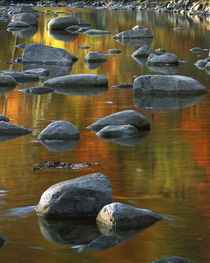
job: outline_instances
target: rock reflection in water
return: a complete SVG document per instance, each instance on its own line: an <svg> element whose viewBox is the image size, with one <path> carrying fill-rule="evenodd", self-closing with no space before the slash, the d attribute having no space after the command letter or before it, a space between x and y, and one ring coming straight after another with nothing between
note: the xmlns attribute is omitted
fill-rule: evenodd
<svg viewBox="0 0 210 263"><path fill-rule="evenodd" d="M177 70L178 70L178 66L174 65L169 65L167 66L159 66L161 67L155 66L151 66L147 68L152 72L155 72L165 74L176 74Z"/></svg>
<svg viewBox="0 0 210 263"><path fill-rule="evenodd" d="M57 40L72 42L73 41L77 38L78 34L79 33L71 33L64 30L52 30L48 31L48 34L50 38Z"/></svg>
<svg viewBox="0 0 210 263"><path fill-rule="evenodd" d="M201 100L206 96L204 95L177 97L173 97L165 96L161 97L151 96L147 95L149 96L144 96L140 97L134 96L133 99L134 104L137 109L145 110L162 111L172 111L177 110L183 107L187 107L195 104Z"/></svg>
<svg viewBox="0 0 210 263"><path fill-rule="evenodd" d="M38 31L38 27L34 26L31 26L27 28L22 28L21 30L17 31L12 31L13 36L17 38L30 38L34 36L37 32Z"/></svg>
<svg viewBox="0 0 210 263"><path fill-rule="evenodd" d="M15 86L0 86L0 94L4 94L13 90L14 88L15 90Z"/></svg>
<svg viewBox="0 0 210 263"><path fill-rule="evenodd" d="M104 64L105 61L97 62L88 62L86 61L85 63L87 67L89 70L93 70L99 67Z"/></svg>
<svg viewBox="0 0 210 263"><path fill-rule="evenodd" d="M101 235L96 223L95 220L81 220L77 219L75 220L71 219L61 220L49 220L39 216L38 220L40 228L40 230L43 236L50 242L59 244L68 245L72 244L73 245L86 245L96 238Z"/></svg>
<svg viewBox="0 0 210 263"><path fill-rule="evenodd" d="M56 88L54 89L54 93L58 94L69 95L77 95L82 96L93 95L102 94L108 91L108 87L104 86L99 86L97 87L69 87L67 88L63 87Z"/></svg>
<svg viewBox="0 0 210 263"><path fill-rule="evenodd" d="M78 140L62 140L64 141L58 140L59 141L51 140L53 141L49 140L45 140L40 142L50 151L55 152L66 152L70 150L76 146L78 142Z"/></svg>
<svg viewBox="0 0 210 263"><path fill-rule="evenodd" d="M145 45L150 46L152 42L152 38L141 38L139 39L113 39L116 41L121 44L125 45L140 46L138 47L143 46Z"/></svg>
<svg viewBox="0 0 210 263"><path fill-rule="evenodd" d="M111 142L119 144L123 146L133 147L135 146L143 140L149 133L149 131L141 131L137 136L135 135L131 136L127 136L117 137L109 138L100 136L98 136L102 139L108 142Z"/></svg>
<svg viewBox="0 0 210 263"><path fill-rule="evenodd" d="M147 58L143 58L132 56L131 57L141 66L146 66L147 60Z"/></svg>

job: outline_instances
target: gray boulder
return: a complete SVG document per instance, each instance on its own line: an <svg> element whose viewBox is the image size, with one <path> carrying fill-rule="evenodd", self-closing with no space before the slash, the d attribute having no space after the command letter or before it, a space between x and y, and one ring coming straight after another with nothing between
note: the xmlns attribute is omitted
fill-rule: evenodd
<svg viewBox="0 0 210 263"><path fill-rule="evenodd" d="M67 121L55 121L47 126L39 135L38 138L40 140L78 140L80 136L79 132L77 127L71 123Z"/></svg>
<svg viewBox="0 0 210 263"><path fill-rule="evenodd" d="M147 63L148 66L157 65L162 66L160 65L171 64L178 64L179 62L178 58L175 54L171 53L164 53L166 54L158 55L154 54L150 54L148 58Z"/></svg>
<svg viewBox="0 0 210 263"><path fill-rule="evenodd" d="M16 14L12 17L11 22L20 21L24 22L32 26L34 26L38 25L38 18L36 14L32 13L19 13L21 14Z"/></svg>
<svg viewBox="0 0 210 263"><path fill-rule="evenodd" d="M129 124L135 127L139 130L150 130L150 124L149 122L144 115L140 113L133 110L126 110L124 111L118 112L105 117L99 120L87 127L89 129L94 131L98 131L105 127L109 125L116 125L114 126L123 125L129 125Z"/></svg>
<svg viewBox="0 0 210 263"><path fill-rule="evenodd" d="M110 182L103 174L95 173L84 176L79 177L75 179L61 182L52 186L45 191L42 195L38 205L37 206L37 211L39 215L49 218L50 217L61 217L82 218L86 217L87 218L96 217L97 213L100 211L103 206L112 202L112 188Z"/></svg>
<svg viewBox="0 0 210 263"><path fill-rule="evenodd" d="M193 262L189 260L181 257L175 256L170 256L168 257L162 258L154 261L151 263L191 263Z"/></svg>
<svg viewBox="0 0 210 263"><path fill-rule="evenodd" d="M106 60L103 54L96 52L89 52L85 58L85 61L90 62L95 62L104 61Z"/></svg>
<svg viewBox="0 0 210 263"><path fill-rule="evenodd" d="M10 123L6 121L0 121L0 135L14 136L19 135L24 135L30 133L34 132L33 131L23 127Z"/></svg>
<svg viewBox="0 0 210 263"><path fill-rule="evenodd" d="M117 137L121 137L126 136L126 137L134 135L137 135L139 132L139 130L135 127L133 125L127 124L129 125L119 125L115 126L111 125L106 126L100 130L100 131L96 133L97 136L102 137L110 138Z"/></svg>
<svg viewBox="0 0 210 263"><path fill-rule="evenodd" d="M52 19L49 20L47 26L49 31L50 30L60 30L70 27L68 26L78 25L79 22L77 18L72 16L67 16L63 17L59 17Z"/></svg>
<svg viewBox="0 0 210 263"><path fill-rule="evenodd" d="M6 87L4 86L9 86L13 87L17 85L17 83L15 79L11 76L2 74L0 74L0 87L2 86Z"/></svg>
<svg viewBox="0 0 210 263"><path fill-rule="evenodd" d="M8 15L11 16L15 15L16 14L25 13L29 13L34 12L33 8L31 6L27 5L28 6L24 5L17 5L9 7L8 11Z"/></svg>
<svg viewBox="0 0 210 263"><path fill-rule="evenodd" d="M131 206L127 205L117 202L106 205L106 206L103 207L97 216L96 221L97 221L103 224L111 226L114 231L129 229L136 229L146 227L153 224L158 221L163 220L163 217L149 210L136 208Z"/></svg>
<svg viewBox="0 0 210 263"><path fill-rule="evenodd" d="M141 47L134 52L133 51L132 58L133 56L136 57L144 57L142 58L147 57L151 54L154 53L154 50L150 48L146 45L145 45Z"/></svg>
<svg viewBox="0 0 210 263"><path fill-rule="evenodd" d="M141 28L143 29L135 30L130 30L124 31L120 33L115 35L114 37L113 35L113 39L124 39L135 38L133 39L140 38L152 38L153 36L153 35L150 29L146 28Z"/></svg>
<svg viewBox="0 0 210 263"><path fill-rule="evenodd" d="M203 94L207 92L206 88L200 83L196 80L193 79L189 77L177 75L146 75L138 77L134 80L134 86L133 84L134 92L134 96L151 95L171 95L169 96L176 95L194 95Z"/></svg>
<svg viewBox="0 0 210 263"><path fill-rule="evenodd" d="M73 61L77 60L76 56L70 53L65 50L60 48L56 48L49 46L48 46L41 44L30 44L25 47L25 48L22 55L22 62L25 63L47 64L64 65L71 65Z"/></svg>
<svg viewBox="0 0 210 263"><path fill-rule="evenodd" d="M90 29L88 30L87 30L83 33L86 35L91 36L95 36L93 37L97 36L101 36L111 34L111 32L103 30L94 29Z"/></svg>
<svg viewBox="0 0 210 263"><path fill-rule="evenodd" d="M44 86L55 88L69 87L85 87L102 86L107 86L108 82L108 79L104 76L100 75L88 74L74 74L76 75L71 75L54 78L46 81L41 84Z"/></svg>

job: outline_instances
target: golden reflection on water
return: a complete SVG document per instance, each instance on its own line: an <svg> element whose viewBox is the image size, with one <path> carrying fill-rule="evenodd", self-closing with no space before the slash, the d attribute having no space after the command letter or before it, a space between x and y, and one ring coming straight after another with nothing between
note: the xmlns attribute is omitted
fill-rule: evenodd
<svg viewBox="0 0 210 263"><path fill-rule="evenodd" d="M209 133L210 127L209 94L195 104L174 111L154 112L154 119L151 112L134 108L132 90L121 90L111 86L123 83L132 83L135 76L146 74L152 74L146 66L141 66L130 57L137 47L122 45L113 40L111 36L92 38L81 34L73 41L64 41L55 39L63 35L50 35L46 28L47 21L53 14L49 12L41 12L39 20L39 28L32 38L16 37L11 32L0 37L1 42L0 57L3 62L10 62L21 56L22 50L14 47L18 44L41 43L51 46L62 48L76 55L80 59L72 67L71 73L90 73L106 75L109 80L109 90L103 93L87 96L75 95L49 94L37 96L22 93L18 90L35 85L17 86L14 90L0 95L0 112L11 118L11 122L33 129L37 133L1 143L0 164L1 173L0 180L0 189L9 191L3 199L1 214L6 215L9 208L36 205L44 190L55 183L97 171L105 174L112 183L114 200L152 210L160 214L175 216L174 225L167 221L160 222L135 236L128 242L98 253L79 254L74 250L50 243L40 233L35 214L24 217L7 217L8 222L2 219L1 234L9 241L1 249L3 259L8 262L14 262L14 255L22 262L69 262L69 257L75 262L150 262L164 256L175 255L205 263L210 259L209 248L209 202L210 140ZM197 70L192 64L199 58L188 50L199 45L203 48L209 47L208 22L196 23L194 18L184 19L178 16L124 11L101 12L72 10L75 14L79 13L84 20L91 23L93 28L110 30L114 34L138 24L150 27L154 35L151 48L162 47L171 52L178 54L179 58L190 62L179 66L177 73L196 78L207 87L209 86L209 77L206 72ZM151 122L151 130L145 138L133 147L129 147L101 140L92 132L85 128L97 119L125 109L133 109L141 111ZM67 152L53 152L37 141L38 133L52 120L69 120L79 128L81 137L77 145ZM46 160L59 160L72 163L93 162L101 161L101 166L82 170L49 170L33 172L33 167ZM121 54L107 57L107 61L101 67L90 71L84 63L84 58L89 51L101 51L105 53L110 47L122 50ZM12 64L8 65L1 63L0 68L21 70L21 65ZM78 50L79 45L91 46L89 50ZM173 27L183 26L183 31L174 31ZM202 53L200 57L205 57L207 53Z"/></svg>

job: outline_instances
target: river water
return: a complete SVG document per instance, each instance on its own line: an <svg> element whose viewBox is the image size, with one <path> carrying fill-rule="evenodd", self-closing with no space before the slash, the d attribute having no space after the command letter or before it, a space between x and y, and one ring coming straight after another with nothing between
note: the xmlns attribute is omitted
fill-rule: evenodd
<svg viewBox="0 0 210 263"><path fill-rule="evenodd" d="M41 83L32 83L17 86L14 90L0 90L0 113L10 118L11 122L32 129L35 133L11 140L0 140L0 234L7 240L1 248L1 260L8 263L21 262L57 263L62 262L86 262L95 263L116 262L149 263L160 258L170 256L180 256L196 262L210 263L210 99L210 94L194 98L169 99L159 102L155 100L148 104L142 104L139 98L133 98L133 90L112 87L124 83L132 83L135 77L147 74L178 74L194 78L200 82L208 89L210 77L205 70L199 70L193 65L197 60L208 57L208 52L194 53L189 50L194 47L210 48L210 22L206 19L201 19L196 16L190 18L171 14L159 14L150 12L134 11L73 9L61 8L39 8L39 27L26 31L6 32L7 23L0 22L0 70L15 69L22 72L22 65L9 63L20 57L23 49L17 48L18 44L40 43L64 49L76 55L80 59L71 68L59 68L51 72L51 77L61 74L77 74L89 73L105 75L109 80L109 88L104 90L78 91L32 95L20 92L23 88L36 86ZM112 183L114 200L137 207L151 210L168 218L138 233L123 233L123 243L105 249L85 250L83 246L101 235L97 226L78 222L44 222L35 214L34 207L38 202L42 193L52 184L95 172L102 172ZM143 113L151 123L151 131L140 141L119 143L102 140L86 127L98 119L119 111L132 109ZM136 61L130 56L134 51L146 42L122 44L112 39L112 35L129 29L138 24L151 29L155 37L148 43L153 49L162 48L177 55L182 62L175 68L148 68L143 61ZM71 36L67 33L49 34L46 30L47 19L55 16L56 11L62 16L69 12L91 24L91 28L110 30L113 34L101 37L89 37L82 34ZM78 144L72 148L65 144L61 150L41 144L37 139L38 135L52 120L68 120L78 127L81 135ZM107 61L98 68L90 69L84 62L84 58L89 51L100 51L104 53L113 48L120 49L122 53L106 57ZM100 166L95 165L79 169L49 169L33 171L43 161L61 161L75 164L100 162ZM90 46L88 50L79 49L78 46Z"/></svg>

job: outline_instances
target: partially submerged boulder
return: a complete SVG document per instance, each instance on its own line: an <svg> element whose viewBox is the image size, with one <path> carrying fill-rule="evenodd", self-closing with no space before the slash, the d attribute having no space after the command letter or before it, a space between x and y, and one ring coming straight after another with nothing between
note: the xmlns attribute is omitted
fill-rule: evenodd
<svg viewBox="0 0 210 263"><path fill-rule="evenodd" d="M143 57L147 57L151 54L154 53L154 50L149 47L150 46L145 45L141 47L140 48L133 52L132 57L141 57L145 58Z"/></svg>
<svg viewBox="0 0 210 263"><path fill-rule="evenodd" d="M147 65L150 66L155 65L159 65L159 66L167 64L167 65L169 64L173 64L177 65L179 62L178 58L175 54L171 53L164 53L166 54L158 55L154 54L150 54L147 61Z"/></svg>
<svg viewBox="0 0 210 263"><path fill-rule="evenodd" d="M88 31L87 29L84 33L85 35L92 36L101 36L111 34L111 32L103 30L93 29L89 29Z"/></svg>
<svg viewBox="0 0 210 263"><path fill-rule="evenodd" d="M12 18L11 22L20 21L24 22L32 26L38 25L38 16L36 14L29 12L31 13L25 13L15 14Z"/></svg>
<svg viewBox="0 0 210 263"><path fill-rule="evenodd" d="M14 136L19 135L23 135L28 134L34 132L31 130L26 128L10 123L6 121L0 121L0 135Z"/></svg>
<svg viewBox="0 0 210 263"><path fill-rule="evenodd" d="M98 215L96 219L99 222L112 227L114 231L118 230L133 229L143 228L153 224L158 221L163 220L163 217L149 210L145 209L141 209L137 208L117 202L106 205L102 208Z"/></svg>
<svg viewBox="0 0 210 263"><path fill-rule="evenodd" d="M17 84L16 80L11 76L2 74L0 74L0 88L1 86L5 87L6 86L15 87Z"/></svg>
<svg viewBox="0 0 210 263"><path fill-rule="evenodd" d="M37 211L39 215L49 218L52 217L61 217L82 218L86 217L87 218L96 217L96 216L103 206L112 202L112 189L111 185L109 181L103 174L99 173L94 173L74 179L58 183L52 186L45 191L42 195L38 205L37 206Z"/></svg>
<svg viewBox="0 0 210 263"><path fill-rule="evenodd" d="M92 74L73 74L75 75L70 75L54 78L46 81L41 84L44 86L53 88L66 87L86 87L107 86L108 82L108 80L105 76Z"/></svg>
<svg viewBox="0 0 210 263"><path fill-rule="evenodd" d="M181 257L175 256L170 256L168 257L162 258L154 261L151 263L191 263L193 262L189 260Z"/></svg>
<svg viewBox="0 0 210 263"><path fill-rule="evenodd" d="M196 80L193 79L189 77L178 75L145 75L143 76L137 77L134 81L134 96L143 95L175 95L194 95L203 94L207 92L207 89L200 83Z"/></svg>
<svg viewBox="0 0 210 263"><path fill-rule="evenodd" d="M22 55L22 63L26 63L47 64L53 65L51 64L60 65L70 65L75 61L77 60L76 56L70 53L65 50L60 48L56 48L49 46L48 46L41 44L30 44L25 47L25 48Z"/></svg>
<svg viewBox="0 0 210 263"><path fill-rule="evenodd" d="M39 134L38 139L41 140L78 140L80 137L79 131L77 127L71 123L67 121L54 121L54 122L50 124Z"/></svg>
<svg viewBox="0 0 210 263"><path fill-rule="evenodd" d="M98 131L105 127L105 126L112 125L116 125L114 126L121 125L129 125L129 124L135 127L139 130L150 130L150 124L146 117L142 114L133 110L127 110L119 112L118 112L105 117L88 126L87 128L94 131Z"/></svg>
<svg viewBox="0 0 210 263"><path fill-rule="evenodd" d="M85 58L85 61L90 62L97 62L104 61L106 60L103 54L96 52L89 52Z"/></svg>
<svg viewBox="0 0 210 263"><path fill-rule="evenodd" d="M72 16L66 16L62 17L57 17L49 20L48 25L47 23L48 30L61 30L66 28L70 26L77 25L79 24L79 22L77 18Z"/></svg>
<svg viewBox="0 0 210 263"><path fill-rule="evenodd" d="M114 36L113 35L113 39L124 39L135 38L133 39L140 38L153 38L153 35L150 29L146 28L140 28L142 29L134 30L130 30L124 31L119 33Z"/></svg>

